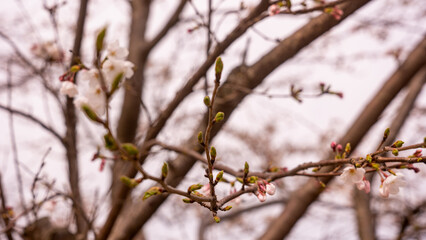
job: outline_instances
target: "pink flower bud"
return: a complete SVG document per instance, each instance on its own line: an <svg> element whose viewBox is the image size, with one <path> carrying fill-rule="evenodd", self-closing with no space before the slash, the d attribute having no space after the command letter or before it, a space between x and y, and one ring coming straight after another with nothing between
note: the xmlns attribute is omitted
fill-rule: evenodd
<svg viewBox="0 0 426 240"><path fill-rule="evenodd" d="M271 5L268 9L268 14L271 16L273 16L280 13L280 7L276 4Z"/></svg>
<svg viewBox="0 0 426 240"><path fill-rule="evenodd" d="M273 183L269 183L267 184L266 185L266 193L270 195L274 195L276 190L276 188L274 184Z"/></svg>
<svg viewBox="0 0 426 240"><path fill-rule="evenodd" d="M256 195L260 202L262 202L266 201L266 194L258 192Z"/></svg>
<svg viewBox="0 0 426 240"><path fill-rule="evenodd" d="M336 142L333 141L330 146L331 146L331 147L334 153L336 150L336 146L337 146Z"/></svg>
<svg viewBox="0 0 426 240"><path fill-rule="evenodd" d="M338 144L336 148L337 152L340 152L338 153L342 152L343 149L341 144Z"/></svg>
<svg viewBox="0 0 426 240"><path fill-rule="evenodd" d="M417 149L414 153L413 155L416 157L421 157L422 155L422 149Z"/></svg>

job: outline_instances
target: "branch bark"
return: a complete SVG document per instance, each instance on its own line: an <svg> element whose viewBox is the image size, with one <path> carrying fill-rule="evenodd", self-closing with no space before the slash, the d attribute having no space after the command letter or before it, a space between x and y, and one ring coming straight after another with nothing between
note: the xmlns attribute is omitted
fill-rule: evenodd
<svg viewBox="0 0 426 240"><path fill-rule="evenodd" d="M66 151L66 155L68 162L69 181L75 204L73 204L74 212L76 216L77 232L85 236L88 228L83 211L78 211L78 207L75 205L84 206L81 196L79 185L78 155L77 146L77 133L76 129L77 123L77 118L75 108L73 101L75 99L67 97L65 105L64 114L66 130L65 139L64 137ZM88 0L81 0L77 23L76 35L75 36L72 57L71 66L76 64L76 59L80 54L81 45L83 37L87 8Z"/></svg>

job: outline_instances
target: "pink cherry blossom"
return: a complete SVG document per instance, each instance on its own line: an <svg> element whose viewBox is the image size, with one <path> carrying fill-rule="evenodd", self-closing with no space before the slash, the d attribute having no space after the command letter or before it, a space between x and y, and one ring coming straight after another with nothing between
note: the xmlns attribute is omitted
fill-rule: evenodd
<svg viewBox="0 0 426 240"><path fill-rule="evenodd" d="M276 190L276 188L274 184L273 183L269 183L267 184L266 185L266 193L270 195L274 195Z"/></svg>
<svg viewBox="0 0 426 240"><path fill-rule="evenodd" d="M268 13L271 17L272 16L276 15L280 13L280 7L276 4L271 5L268 9Z"/></svg>

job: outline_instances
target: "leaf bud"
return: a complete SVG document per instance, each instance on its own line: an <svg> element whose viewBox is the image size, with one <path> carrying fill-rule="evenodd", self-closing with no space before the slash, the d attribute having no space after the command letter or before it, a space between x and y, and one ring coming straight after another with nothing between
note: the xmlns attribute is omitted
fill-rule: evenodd
<svg viewBox="0 0 426 240"><path fill-rule="evenodd" d="M162 175L161 177L163 181L167 176L168 174L168 167L167 163L164 163L162 167Z"/></svg>
<svg viewBox="0 0 426 240"><path fill-rule="evenodd" d="M224 171L223 170L221 171L216 175L216 180L215 178L216 182L217 184L220 180L221 182L221 180L223 177L223 175Z"/></svg>
<svg viewBox="0 0 426 240"><path fill-rule="evenodd" d="M214 120L215 122L219 122L223 120L225 116L226 115L222 112L218 112L215 117Z"/></svg>
<svg viewBox="0 0 426 240"><path fill-rule="evenodd" d="M210 107L211 102L210 101L210 97L209 96L205 96L203 100L204 104L208 107Z"/></svg>

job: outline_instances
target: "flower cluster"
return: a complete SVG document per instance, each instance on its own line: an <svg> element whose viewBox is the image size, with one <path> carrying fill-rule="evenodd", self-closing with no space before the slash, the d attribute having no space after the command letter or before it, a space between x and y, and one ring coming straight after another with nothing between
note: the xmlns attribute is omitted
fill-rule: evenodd
<svg viewBox="0 0 426 240"><path fill-rule="evenodd" d="M266 201L266 194L270 195L274 195L276 190L276 188L274 184L273 183L269 183L263 180L264 181L259 181L257 182L258 190L256 193L256 195L260 202L262 202Z"/></svg>
<svg viewBox="0 0 426 240"><path fill-rule="evenodd" d="M367 194L370 190L370 183L365 177L365 169L361 168L356 168L353 166L349 166L344 169L340 177L344 182L351 184L355 184L359 190L364 190ZM393 173L389 176L382 172L383 176L381 174L382 179L382 183L379 190L380 195L385 198L388 198L390 194L399 194L399 188L405 186L406 183L404 179L404 175L401 173Z"/></svg>
<svg viewBox="0 0 426 240"><path fill-rule="evenodd" d="M62 62L63 58L64 58L64 54L54 42L49 41L41 44L35 44L31 47L31 51L34 56L49 62Z"/></svg>
<svg viewBox="0 0 426 240"><path fill-rule="evenodd" d="M134 64L125 60L128 54L128 50L119 46L117 41L109 45L106 50L107 54L100 68L84 69L80 71L78 76L79 84L81 87L81 91L79 91L76 85L71 81L63 81L61 89L61 93L70 97L73 97L77 96L73 103L79 108L84 105L88 105L92 109L99 115L104 115L107 101L106 94L107 92L111 92L115 81L119 80L120 81L125 78L129 78L134 74L133 70Z"/></svg>

